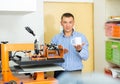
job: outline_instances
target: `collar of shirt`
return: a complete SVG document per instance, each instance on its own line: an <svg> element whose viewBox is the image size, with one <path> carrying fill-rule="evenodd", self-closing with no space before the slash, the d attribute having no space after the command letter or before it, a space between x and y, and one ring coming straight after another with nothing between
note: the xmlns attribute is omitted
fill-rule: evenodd
<svg viewBox="0 0 120 84"><path fill-rule="evenodd" d="M64 30L63 29L62 34L64 38L65 36ZM74 29L72 29L72 33L71 35L72 37L74 33Z"/></svg>

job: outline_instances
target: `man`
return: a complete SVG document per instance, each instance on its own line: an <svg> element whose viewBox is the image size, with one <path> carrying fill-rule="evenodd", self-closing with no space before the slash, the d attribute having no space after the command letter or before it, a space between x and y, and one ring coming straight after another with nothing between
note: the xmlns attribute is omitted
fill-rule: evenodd
<svg viewBox="0 0 120 84"><path fill-rule="evenodd" d="M66 70L64 71L56 71L54 72L54 76L55 78L59 76L61 73L66 72L81 72L83 68L82 60L87 60L88 58L88 42L85 36L81 33L75 31L73 27L74 25L74 16L70 13L64 13L61 17L61 24L63 28L63 31L59 34L58 34L55 36L54 37L51 42L53 44L62 45L64 48L64 52L65 52L64 56L65 62L63 63L58 64L63 67ZM74 40L72 39L79 38L77 37L81 38L82 42L82 44L78 44L76 45L77 44L74 45L72 41Z"/></svg>

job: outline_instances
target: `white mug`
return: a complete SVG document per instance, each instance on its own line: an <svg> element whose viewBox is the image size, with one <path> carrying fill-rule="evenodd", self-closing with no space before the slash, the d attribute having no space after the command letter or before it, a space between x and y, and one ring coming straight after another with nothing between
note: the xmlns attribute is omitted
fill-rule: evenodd
<svg viewBox="0 0 120 84"><path fill-rule="evenodd" d="M82 44L82 40L81 37L76 37L71 40L72 45L81 45Z"/></svg>

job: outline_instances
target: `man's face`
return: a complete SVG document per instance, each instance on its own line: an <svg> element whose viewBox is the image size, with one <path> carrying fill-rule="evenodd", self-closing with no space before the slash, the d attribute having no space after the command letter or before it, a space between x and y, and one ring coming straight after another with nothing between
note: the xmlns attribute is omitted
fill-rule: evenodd
<svg viewBox="0 0 120 84"><path fill-rule="evenodd" d="M74 19L71 17L63 17L62 21L61 19L61 24L63 27L64 32L71 32L73 28L74 24Z"/></svg>

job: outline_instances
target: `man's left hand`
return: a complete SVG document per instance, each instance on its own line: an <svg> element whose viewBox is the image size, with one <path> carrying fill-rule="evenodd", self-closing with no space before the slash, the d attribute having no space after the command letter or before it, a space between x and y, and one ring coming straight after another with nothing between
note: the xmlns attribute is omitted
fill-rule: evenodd
<svg viewBox="0 0 120 84"><path fill-rule="evenodd" d="M74 46L76 49L76 51L81 51L82 50L82 46L84 46L85 43L82 43L82 45L76 45Z"/></svg>

